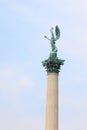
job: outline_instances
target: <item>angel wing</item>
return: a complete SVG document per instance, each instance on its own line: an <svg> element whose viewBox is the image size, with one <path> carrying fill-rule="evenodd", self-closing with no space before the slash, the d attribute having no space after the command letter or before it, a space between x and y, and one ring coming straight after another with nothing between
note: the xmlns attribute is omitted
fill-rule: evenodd
<svg viewBox="0 0 87 130"><path fill-rule="evenodd" d="M56 24L55 31L56 36L55 40L58 40L60 37L60 30L58 26Z"/></svg>

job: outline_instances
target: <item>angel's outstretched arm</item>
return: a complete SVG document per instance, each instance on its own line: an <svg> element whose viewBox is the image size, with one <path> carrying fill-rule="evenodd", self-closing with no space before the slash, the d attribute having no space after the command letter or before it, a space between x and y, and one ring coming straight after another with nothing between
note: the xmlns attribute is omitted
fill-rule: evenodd
<svg viewBox="0 0 87 130"><path fill-rule="evenodd" d="M46 36L43 37L45 38L50 41L52 41Z"/></svg>

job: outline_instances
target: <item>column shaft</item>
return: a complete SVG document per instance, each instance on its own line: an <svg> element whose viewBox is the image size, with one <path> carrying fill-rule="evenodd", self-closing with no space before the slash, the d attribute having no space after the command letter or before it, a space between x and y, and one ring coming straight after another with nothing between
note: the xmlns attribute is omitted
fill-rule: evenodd
<svg viewBox="0 0 87 130"><path fill-rule="evenodd" d="M49 72L47 75L47 93L46 108L46 129L44 130L58 130L58 73L53 73Z"/></svg>

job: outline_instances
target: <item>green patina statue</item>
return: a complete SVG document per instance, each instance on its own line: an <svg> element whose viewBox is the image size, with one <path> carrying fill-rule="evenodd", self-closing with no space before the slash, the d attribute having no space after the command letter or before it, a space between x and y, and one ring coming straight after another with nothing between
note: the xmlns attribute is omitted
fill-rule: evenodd
<svg viewBox="0 0 87 130"><path fill-rule="evenodd" d="M56 37L54 37L53 30L53 26L50 31L52 36L51 39L47 38L47 36L44 36L45 38L49 40L51 45L52 51L52 53L56 53L57 51L57 47L55 45L55 41L59 39L60 35L60 31L58 27L57 25L55 28L55 33Z"/></svg>
<svg viewBox="0 0 87 130"><path fill-rule="evenodd" d="M50 40L47 36L43 36L50 41L51 47L52 51L51 49L50 55L48 59L42 62L43 66L45 66L45 67L48 73L49 72L57 72L58 73L60 69L60 66L63 65L65 60L62 60L57 57L57 48L55 44L57 44L54 42L60 38L60 31L58 26L56 25L55 29L55 33L56 37L54 35L53 30L53 26L50 31L52 36L51 35L51 39Z"/></svg>

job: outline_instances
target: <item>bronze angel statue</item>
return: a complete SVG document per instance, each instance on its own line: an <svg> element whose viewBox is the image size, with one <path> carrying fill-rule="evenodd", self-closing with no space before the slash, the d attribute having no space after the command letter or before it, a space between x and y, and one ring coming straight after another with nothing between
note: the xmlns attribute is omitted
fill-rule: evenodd
<svg viewBox="0 0 87 130"><path fill-rule="evenodd" d="M55 45L55 41L59 39L60 37L60 31L58 26L56 25L55 29L55 33L56 37L55 35L54 37L53 28L52 26L50 30L52 37L51 35L51 39L50 39L46 36L44 36L45 38L49 40L51 45L52 51L51 53L56 53L57 51L57 47Z"/></svg>

